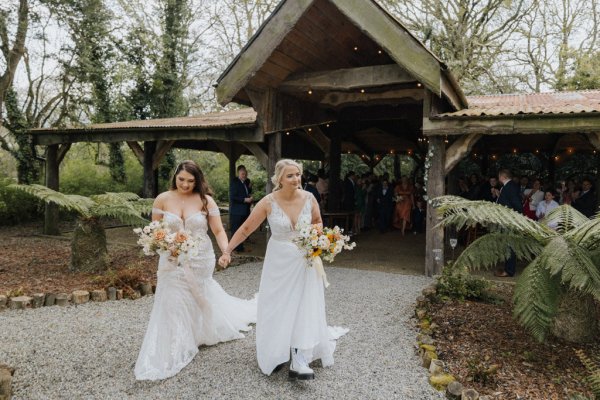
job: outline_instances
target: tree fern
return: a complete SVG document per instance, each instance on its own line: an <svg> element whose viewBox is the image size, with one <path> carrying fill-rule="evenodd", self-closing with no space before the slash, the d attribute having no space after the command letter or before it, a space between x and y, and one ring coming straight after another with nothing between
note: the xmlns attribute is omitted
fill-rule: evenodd
<svg viewBox="0 0 600 400"><path fill-rule="evenodd" d="M539 341L544 341L548 333L554 318L557 314L561 291L560 279L551 275L549 270L544 267L540 258L536 258L531 264L526 267L519 279L515 288L514 299L514 308L513 313L516 319Z"/></svg>
<svg viewBox="0 0 600 400"><path fill-rule="evenodd" d="M468 248L464 250L456 260L456 264L463 265L472 270L477 270L481 268L491 268L500 262L504 262L510 256L509 248L513 250L519 259L530 261L540 254L543 248L538 241L531 238L525 238L516 234L508 233L494 232L482 236L473 242Z"/></svg>

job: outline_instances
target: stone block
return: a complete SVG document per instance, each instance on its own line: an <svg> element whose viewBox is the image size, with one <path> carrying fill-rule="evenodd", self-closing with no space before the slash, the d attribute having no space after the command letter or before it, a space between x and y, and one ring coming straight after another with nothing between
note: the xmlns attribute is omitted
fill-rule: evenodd
<svg viewBox="0 0 600 400"><path fill-rule="evenodd" d="M67 306L69 302L68 298L69 298L68 294L64 293L60 293L56 295L56 305L61 306Z"/></svg>
<svg viewBox="0 0 600 400"><path fill-rule="evenodd" d="M109 287L107 290L108 300L117 300L117 289L114 287Z"/></svg>
<svg viewBox="0 0 600 400"><path fill-rule="evenodd" d="M140 284L139 289L142 296L150 295L153 294L152 288L152 284L148 282L145 282Z"/></svg>
<svg viewBox="0 0 600 400"><path fill-rule="evenodd" d="M453 380L446 388L446 395L449 399L454 400L460 400L462 395L463 390L463 386L460 382L454 381Z"/></svg>
<svg viewBox="0 0 600 400"><path fill-rule="evenodd" d="M45 297L44 307L45 306L51 306L55 305L56 301L56 295L53 293L47 293Z"/></svg>
<svg viewBox="0 0 600 400"><path fill-rule="evenodd" d="M98 290L93 290L91 293L91 297L92 301L98 302L102 302L107 301L108 297L106 292L104 289L100 289Z"/></svg>
<svg viewBox="0 0 600 400"><path fill-rule="evenodd" d="M33 297L25 296L18 296L16 297L12 297L10 300L10 309L24 309L31 304L32 298Z"/></svg>
<svg viewBox="0 0 600 400"><path fill-rule="evenodd" d="M117 289L116 294L117 300L122 300L123 298L123 289Z"/></svg>
<svg viewBox="0 0 600 400"><path fill-rule="evenodd" d="M479 393L474 389L464 389L461 396L461 400L479 400Z"/></svg>
<svg viewBox="0 0 600 400"><path fill-rule="evenodd" d="M12 375L14 370L4 366L0 366L0 400L10 400L12 395Z"/></svg>
<svg viewBox="0 0 600 400"><path fill-rule="evenodd" d="M32 307L35 308L39 308L43 307L46 295L44 294L46 293L37 293L33 295Z"/></svg>
<svg viewBox="0 0 600 400"><path fill-rule="evenodd" d="M77 290L72 292L72 302L75 304L83 304L88 302L90 298L90 294L88 291L82 290Z"/></svg>
<svg viewBox="0 0 600 400"><path fill-rule="evenodd" d="M438 359L432 359L430 365L429 370L431 374L442 374L444 371L445 366L443 361Z"/></svg>

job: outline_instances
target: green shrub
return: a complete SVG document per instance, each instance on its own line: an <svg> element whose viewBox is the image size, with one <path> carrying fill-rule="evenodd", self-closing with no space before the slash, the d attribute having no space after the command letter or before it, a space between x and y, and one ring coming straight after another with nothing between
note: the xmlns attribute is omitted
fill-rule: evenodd
<svg viewBox="0 0 600 400"><path fill-rule="evenodd" d="M39 220L43 218L44 208L42 202L25 193L8 188L8 185L16 183L16 180L9 178L0 178L0 225L14 225L30 221Z"/></svg>

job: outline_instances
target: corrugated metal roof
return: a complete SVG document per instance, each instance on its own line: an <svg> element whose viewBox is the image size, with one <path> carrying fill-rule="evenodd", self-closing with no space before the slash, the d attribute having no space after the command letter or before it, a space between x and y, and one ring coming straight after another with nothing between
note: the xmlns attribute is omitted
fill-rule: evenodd
<svg viewBox="0 0 600 400"><path fill-rule="evenodd" d="M588 113L600 113L600 90L586 90L580 91L545 93L472 96L467 96L469 108L449 113L443 113L433 118L447 118L451 119L467 117L493 117L509 115L542 114L565 114Z"/></svg>
<svg viewBox="0 0 600 400"><path fill-rule="evenodd" d="M224 128L251 127L256 126L256 112L251 108L244 108L242 109L210 113L198 116L159 119L137 120L109 123L97 124L93 124L80 127L72 127L67 130L71 131L82 130L82 131L99 130L126 130L149 129L157 129L166 128L171 129L184 128L182 129L191 128L205 129ZM63 131L66 129L56 128L44 128L31 130L32 133L41 132Z"/></svg>

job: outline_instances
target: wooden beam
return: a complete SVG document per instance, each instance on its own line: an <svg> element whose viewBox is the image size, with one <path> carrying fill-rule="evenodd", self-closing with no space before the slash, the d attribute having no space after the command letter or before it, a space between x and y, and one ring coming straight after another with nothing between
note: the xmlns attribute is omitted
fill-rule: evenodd
<svg viewBox="0 0 600 400"><path fill-rule="evenodd" d="M353 92L347 92L333 91L328 93L320 100L320 105L333 108L340 108L349 104L358 105L370 105L383 104L388 105L394 102L399 102L404 99L410 99L415 102L421 102L424 98L424 89L415 88L413 89L401 89L389 90L381 92L372 92L366 91L364 94L359 91Z"/></svg>
<svg viewBox="0 0 600 400"><path fill-rule="evenodd" d="M374 2L362 0L330 0L338 9L362 31L379 45L391 58L439 97L441 93L441 64L415 37Z"/></svg>
<svg viewBox="0 0 600 400"><path fill-rule="evenodd" d="M482 136L481 134L474 133L466 135L460 137L447 149L446 154L445 165L444 170L446 175L469 153L474 145Z"/></svg>
<svg viewBox="0 0 600 400"><path fill-rule="evenodd" d="M423 122L423 133L427 136L461 135L475 133L490 135L535 134L565 134L570 133L593 134L600 132L600 114L596 113L564 114L530 114L489 117L485 116L462 118L425 118Z"/></svg>
<svg viewBox="0 0 600 400"><path fill-rule="evenodd" d="M600 130L597 132L593 132L588 135L587 136L590 142L594 147L597 151L600 151Z"/></svg>
<svg viewBox="0 0 600 400"><path fill-rule="evenodd" d="M166 140L164 141L158 141L157 143L156 150L153 157L153 162L152 166L155 171L158 168L161 162L164 157L172 147L176 140Z"/></svg>
<svg viewBox="0 0 600 400"><path fill-rule="evenodd" d="M143 165L144 155L144 150L137 141L126 141L127 144L134 154L140 163L141 164Z"/></svg>
<svg viewBox="0 0 600 400"><path fill-rule="evenodd" d="M57 153L57 161L59 165L64 159L68 151L71 147L71 143L61 144L60 146Z"/></svg>
<svg viewBox="0 0 600 400"><path fill-rule="evenodd" d="M171 129L160 128L155 130L151 129L128 130L113 129L115 130L84 130L70 129L66 131L54 131L32 132L30 133L36 145L47 145L67 143L86 142L98 142L103 143L144 141L175 140L206 140L263 142L262 132L253 127L238 127L207 129L183 129L178 127Z"/></svg>
<svg viewBox="0 0 600 400"><path fill-rule="evenodd" d="M216 90L218 102L222 105L228 104L256 73L266 61L275 49L293 28L299 20L312 4L314 0L294 0L292 1L282 1L272 14L268 21L258 32L256 36L252 39L219 79Z"/></svg>
<svg viewBox="0 0 600 400"><path fill-rule="evenodd" d="M269 159L268 155L258 144L254 143L244 143L243 145L256 157L259 162L263 167L263 168L268 169L268 163Z"/></svg>
<svg viewBox="0 0 600 400"><path fill-rule="evenodd" d="M296 74L286 79L279 87L280 90L288 92L306 92L309 90L352 90L415 82L415 78L407 73L406 71L396 64L382 65L326 71L313 72Z"/></svg>
<svg viewBox="0 0 600 400"><path fill-rule="evenodd" d="M59 190L59 164L58 160L59 146L55 144L47 147L46 152L45 179L45 185L50 189L57 191ZM44 234L49 235L60 235L58 224L59 224L59 210L57 205L53 203L45 203Z"/></svg>
<svg viewBox="0 0 600 400"><path fill-rule="evenodd" d="M326 156L329 152L330 144L331 141L318 125L313 127L305 129L306 134L308 139L318 147Z"/></svg>

